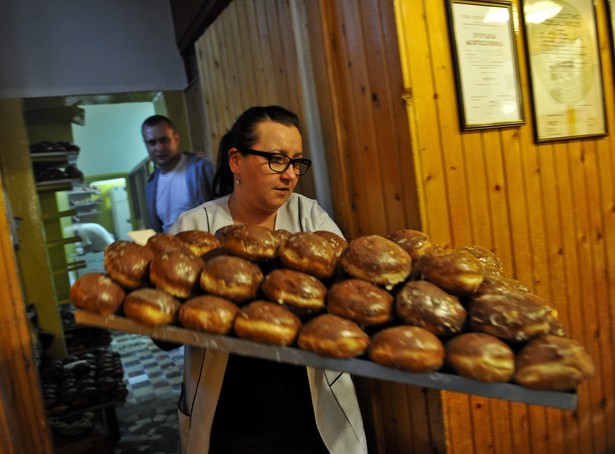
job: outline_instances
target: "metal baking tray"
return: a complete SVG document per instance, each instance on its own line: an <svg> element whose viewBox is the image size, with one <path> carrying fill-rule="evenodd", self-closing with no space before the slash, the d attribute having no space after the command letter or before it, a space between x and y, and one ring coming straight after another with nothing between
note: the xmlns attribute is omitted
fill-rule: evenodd
<svg viewBox="0 0 615 454"><path fill-rule="evenodd" d="M175 326L151 327L139 324L123 316L103 316L77 308L75 308L75 321L79 324L143 335L160 340L182 344L187 344L247 356L286 363L330 370L347 372L353 375L402 383L416 386L476 395L492 398L557 408L567 410L576 410L578 398L577 392L534 391L512 383L488 383L462 377L457 375L438 372L415 374L382 366L365 359L339 359L323 357L316 354L293 347L273 346L228 336L203 333Z"/></svg>

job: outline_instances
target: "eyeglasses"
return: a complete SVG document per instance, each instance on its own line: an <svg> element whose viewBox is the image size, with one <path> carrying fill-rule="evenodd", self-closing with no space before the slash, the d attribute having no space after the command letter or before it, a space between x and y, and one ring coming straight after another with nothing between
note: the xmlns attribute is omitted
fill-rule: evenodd
<svg viewBox="0 0 615 454"><path fill-rule="evenodd" d="M311 165L311 160L303 158L292 159L285 154L273 152L267 152L250 149L238 148L238 151L244 154L261 156L267 158L269 167L271 170L277 173L284 173L292 164L294 173L298 176L302 176L306 174Z"/></svg>

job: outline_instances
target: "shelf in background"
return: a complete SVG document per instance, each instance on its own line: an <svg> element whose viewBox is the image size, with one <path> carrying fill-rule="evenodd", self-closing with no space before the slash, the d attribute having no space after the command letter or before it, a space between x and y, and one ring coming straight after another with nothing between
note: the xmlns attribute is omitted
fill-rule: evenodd
<svg viewBox="0 0 615 454"><path fill-rule="evenodd" d="M63 179L44 181L36 181L36 187L38 192L49 191L58 192L56 191L68 190L72 189L74 184L79 183L81 179Z"/></svg>
<svg viewBox="0 0 615 454"><path fill-rule="evenodd" d="M151 327L139 324L123 316L103 316L77 308L75 308L75 323L113 330L134 333L165 341L196 346L226 352L286 363L330 370L347 372L353 375L448 391L477 395L492 398L557 408L567 410L576 410L579 395L574 392L534 391L511 383L487 383L465 378L457 375L435 372L424 374L415 374L382 366L365 359L339 359L323 357L297 348L266 345L229 336L208 334L175 326Z"/></svg>
<svg viewBox="0 0 615 454"><path fill-rule="evenodd" d="M56 151L54 152L31 152L30 155L33 163L38 163L73 163L77 160L79 152L77 151Z"/></svg>

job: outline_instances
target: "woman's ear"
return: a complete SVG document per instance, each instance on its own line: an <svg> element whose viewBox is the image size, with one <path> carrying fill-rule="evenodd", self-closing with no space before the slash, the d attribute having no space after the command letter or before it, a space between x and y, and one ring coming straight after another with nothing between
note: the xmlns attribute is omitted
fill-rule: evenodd
<svg viewBox="0 0 615 454"><path fill-rule="evenodd" d="M229 166L233 174L235 174L239 172L239 167L240 153L237 149L233 147L228 152L228 154Z"/></svg>

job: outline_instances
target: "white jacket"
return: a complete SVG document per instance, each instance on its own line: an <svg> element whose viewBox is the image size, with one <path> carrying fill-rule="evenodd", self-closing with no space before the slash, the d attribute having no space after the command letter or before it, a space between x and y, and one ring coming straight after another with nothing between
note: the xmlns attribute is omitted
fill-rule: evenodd
<svg viewBox="0 0 615 454"><path fill-rule="evenodd" d="M180 403L179 413L181 452L191 454L205 454L209 451L210 434L229 354L185 345L183 394ZM328 450L334 454L354 454L367 453L367 446L362 419L353 383L349 374L307 367L307 371L317 427ZM298 194L292 194L288 201L278 210L275 229L285 229L291 232L326 230L342 235L341 231L327 213L313 200ZM228 196L208 202L181 215L171 229L171 233L187 230L202 230L214 233L220 228L232 224L233 220L228 207Z"/></svg>

